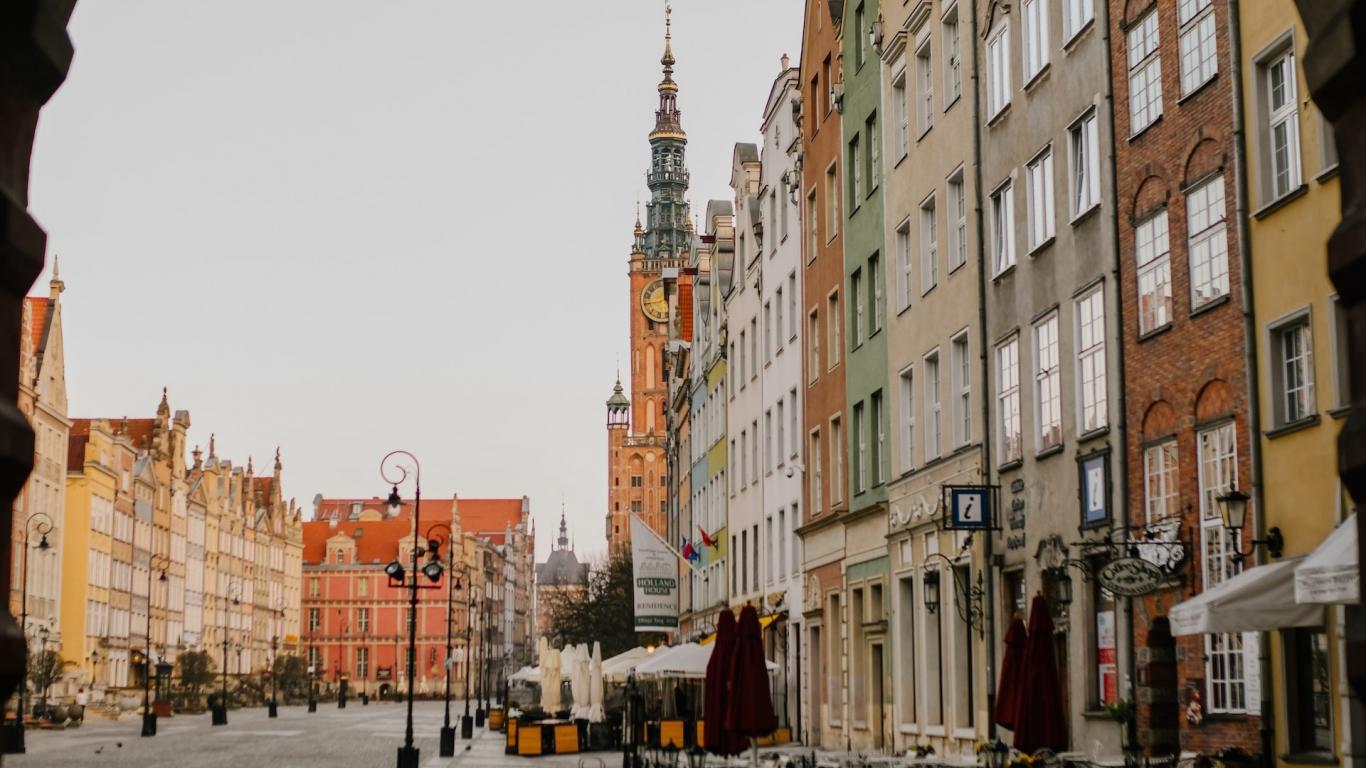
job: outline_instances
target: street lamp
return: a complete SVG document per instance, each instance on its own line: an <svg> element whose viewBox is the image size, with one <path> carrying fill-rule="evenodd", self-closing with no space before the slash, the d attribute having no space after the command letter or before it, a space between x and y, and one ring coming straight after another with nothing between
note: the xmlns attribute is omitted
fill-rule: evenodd
<svg viewBox="0 0 1366 768"><path fill-rule="evenodd" d="M471 739L473 734L473 719L470 713L470 684L469 677L472 666L471 637L473 602L477 591L472 583L468 582L468 573L467 571L465 627L464 666L462 675L463 683L464 714L461 719L461 739Z"/></svg>
<svg viewBox="0 0 1366 768"><path fill-rule="evenodd" d="M1252 539L1253 549L1244 553L1241 547L1240 530L1245 527L1247 506L1251 496L1231 485L1227 493L1214 497L1225 526L1229 532L1233 549L1232 558L1234 562L1240 562L1254 551L1257 545L1264 545L1271 558L1280 558L1284 547L1284 538L1279 527L1273 527L1268 530L1266 539Z"/></svg>
<svg viewBox="0 0 1366 768"><path fill-rule="evenodd" d="M150 689L152 668L151 661L151 620L152 592L152 573L159 570L158 582L166 582L166 572L170 564L170 558L158 553L151 555L149 562L147 588L147 610L144 661L144 697L141 736L146 737L155 736L157 731L156 714L152 711L150 701Z"/></svg>
<svg viewBox="0 0 1366 768"><path fill-rule="evenodd" d="M411 575L406 581L409 593L407 668L407 704L404 743L397 751L397 768L419 768L419 749L414 746L413 721L416 656L416 633L419 579L419 558L422 548L414 544L411 553ZM392 486L388 501L392 518L397 516L401 510L402 502L396 487L409 479L410 467L398 462L399 456L412 462L411 471L414 483L414 509L413 532L420 531L420 500L421 496L420 463L414 455L404 449L389 452L381 461L380 474L383 480ZM403 577L403 566L397 559L385 569L392 583Z"/></svg>
<svg viewBox="0 0 1366 768"><path fill-rule="evenodd" d="M220 700L212 712L211 724L216 726L227 724L228 696L227 682L228 674L228 652L230 644L227 618L229 614L227 604L229 599L233 605L240 605L240 582L230 581L228 585L228 594L224 596L223 607L224 614L222 648L223 646L222 665L222 683Z"/></svg>
<svg viewBox="0 0 1366 768"><path fill-rule="evenodd" d="M51 630L46 625L38 629L37 633L40 645L41 657L46 659L47 647ZM40 703L40 707L43 712L47 712L47 700L50 689L50 684L45 684Z"/></svg>
<svg viewBox="0 0 1366 768"><path fill-rule="evenodd" d="M436 554L439 550L439 541L434 537L434 533L444 529L446 536L448 565L447 628L445 670L444 715L443 725L440 730L439 747L441 757L453 757L455 749L455 730L451 725L450 713L451 671L453 660L453 612L454 590L461 587L459 577L455 575L454 543L450 526L439 522L427 530L425 536L428 540L429 553ZM440 565L435 561L429 561L424 572L436 563L438 580Z"/></svg>
<svg viewBox="0 0 1366 768"><path fill-rule="evenodd" d="M23 552L21 567L21 630L27 638L27 596L28 552L33 547L45 552L51 549L47 536L55 528L51 518L43 512L35 512L26 519L24 527ZM6 734L4 749L6 753L20 754L25 752L24 708L27 691L27 673L20 676L20 688L17 702L15 723ZM41 538L37 544L30 547L31 534L36 531Z"/></svg>
<svg viewBox="0 0 1366 768"><path fill-rule="evenodd" d="M277 598L272 612L276 620L276 626L271 638L271 657L270 664L271 694L268 706L268 718L278 718L277 689L277 673L276 664L278 657L279 632L283 622L283 598Z"/></svg>

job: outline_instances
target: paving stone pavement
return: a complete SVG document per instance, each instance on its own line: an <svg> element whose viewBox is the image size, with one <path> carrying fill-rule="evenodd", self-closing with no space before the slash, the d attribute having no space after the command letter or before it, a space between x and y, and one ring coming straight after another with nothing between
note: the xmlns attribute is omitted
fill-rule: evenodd
<svg viewBox="0 0 1366 768"><path fill-rule="evenodd" d="M396 750L403 742L405 706L395 703L374 703L365 707L352 701L346 709L320 703L317 713L309 714L304 706L280 707L278 719L269 719L264 708L231 711L228 726L213 727L207 715L185 715L159 720L157 737L141 738L139 718L110 721L94 719L78 728L62 731L30 730L27 735L27 754L4 756L4 768L334 768L341 767L388 768L396 764ZM416 702L414 712L414 733L423 768L504 768L511 766L558 768L577 768L580 756L550 756L539 758L519 758L503 754L503 735L478 729L473 742L457 741L455 758L438 757L438 733L444 717L441 702ZM604 753L604 765L620 765L620 759ZM457 722L464 704L452 704L453 719Z"/></svg>

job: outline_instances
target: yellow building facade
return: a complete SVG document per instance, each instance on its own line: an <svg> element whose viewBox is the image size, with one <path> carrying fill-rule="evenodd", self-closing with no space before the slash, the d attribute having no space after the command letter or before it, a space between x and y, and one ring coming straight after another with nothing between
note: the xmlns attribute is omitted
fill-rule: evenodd
<svg viewBox="0 0 1366 768"><path fill-rule="evenodd" d="M1293 1L1274 1L1240 4L1241 81L1245 135L1248 244L1250 248L1262 449L1260 503L1266 529L1279 528L1284 537L1284 557L1308 555L1354 512L1338 480L1336 439L1348 406L1345 321L1326 270L1326 242L1340 218L1340 193L1331 130L1310 98L1301 64L1307 38ZM1280 765L1323 764L1325 760L1359 766L1366 734L1344 732L1361 728L1359 712L1354 719L1343 670L1342 606L1329 606L1322 625L1272 631L1268 648L1275 754Z"/></svg>

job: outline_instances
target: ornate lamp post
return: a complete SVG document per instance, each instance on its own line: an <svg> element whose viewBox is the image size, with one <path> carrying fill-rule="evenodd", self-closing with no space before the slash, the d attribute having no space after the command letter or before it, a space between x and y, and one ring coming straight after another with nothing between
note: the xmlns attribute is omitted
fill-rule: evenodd
<svg viewBox="0 0 1366 768"><path fill-rule="evenodd" d="M469 678L472 667L471 640L471 635L473 608L475 596L478 591L471 582L466 584L466 617L464 656L463 686L464 713L461 719L461 739L471 739L473 734L473 719L470 712L470 683Z"/></svg>
<svg viewBox="0 0 1366 768"><path fill-rule="evenodd" d="M230 644L228 623L227 619L229 614L227 603L229 599L233 605L240 605L240 582L230 581L228 587L228 594L224 597L223 608L224 616L222 645L223 649L222 664L222 684L220 698L212 713L212 725L227 725L228 695L227 681L228 677L228 653Z"/></svg>
<svg viewBox="0 0 1366 768"><path fill-rule="evenodd" d="M440 757L454 757L455 732L450 719L451 670L453 663L453 617L454 591L462 587L460 578L456 575L454 553L455 547L450 526L439 522L427 530L426 535L429 551L439 551L439 542L433 534L444 529L446 536L448 566L447 625L445 668L444 719L439 741Z"/></svg>
<svg viewBox="0 0 1366 768"><path fill-rule="evenodd" d="M408 587L409 593L407 668L407 705L404 743L397 751L397 768L419 768L419 750L414 746L413 715L415 684L417 612L421 576L426 576L434 587L440 580L444 569L438 557L437 548L429 543L427 563L419 569L419 559L425 551L420 542L414 542L410 555L410 568L406 572L402 562L397 558L384 569L391 585ZM392 486L388 501L392 518L401 512L402 500L398 492L398 486L406 481L411 473L414 483L414 500L413 529L415 533L421 530L420 513L421 486L420 477L420 464L415 456L408 451L396 450L386 455L381 462L380 473L383 480ZM399 462L399 457L411 462L411 468Z"/></svg>
<svg viewBox="0 0 1366 768"><path fill-rule="evenodd" d="M51 518L43 512L35 512L28 517L24 525L23 554L21 566L21 630L27 637L27 595L28 555L30 548L36 548L45 552L51 549L47 536L55 528ZM15 723L5 735L5 752L20 754L25 752L24 710L27 691L27 675L21 675L16 712ZM31 535L35 532L39 534L40 540L36 545L30 546Z"/></svg>
<svg viewBox="0 0 1366 768"><path fill-rule="evenodd" d="M144 694L141 736L146 737L155 736L157 731L156 716L151 707L150 694L152 667L151 656L151 617L153 572L159 572L158 582L166 582L166 571L170 564L170 559L164 555L154 553L149 561L147 589L148 613L147 611L144 659Z"/></svg>

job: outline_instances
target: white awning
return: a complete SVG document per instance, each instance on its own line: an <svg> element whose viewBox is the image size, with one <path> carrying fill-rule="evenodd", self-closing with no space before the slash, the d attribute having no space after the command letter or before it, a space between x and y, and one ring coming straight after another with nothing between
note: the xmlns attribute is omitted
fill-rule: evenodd
<svg viewBox="0 0 1366 768"><path fill-rule="evenodd" d="M700 679L705 677L707 665L714 646L702 646L696 643L685 643L680 645L660 649L635 665L635 670L638 677L659 677Z"/></svg>
<svg viewBox="0 0 1366 768"><path fill-rule="evenodd" d="M514 682L540 683L540 667L524 666L509 677L509 681Z"/></svg>
<svg viewBox="0 0 1366 768"><path fill-rule="evenodd" d="M1358 522L1354 513L1336 528L1295 570L1295 600L1304 604L1360 604L1360 581L1358 555Z"/></svg>
<svg viewBox="0 0 1366 768"><path fill-rule="evenodd" d="M1295 600L1294 571L1304 558L1284 558L1274 563L1249 568L1190 599L1173 606L1169 613L1172 634L1177 636L1207 633L1266 631L1289 627L1320 625L1323 621L1322 606L1298 604Z"/></svg>
<svg viewBox="0 0 1366 768"><path fill-rule="evenodd" d="M602 661L602 668L604 679L609 682L625 682L629 672L638 660L645 658L649 655L648 651L641 647L637 647Z"/></svg>

